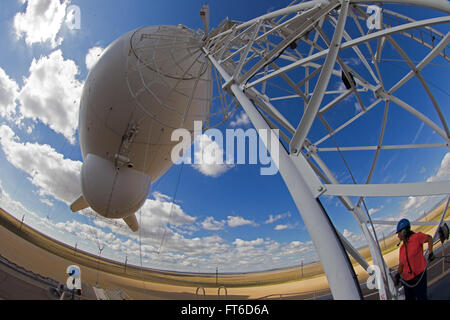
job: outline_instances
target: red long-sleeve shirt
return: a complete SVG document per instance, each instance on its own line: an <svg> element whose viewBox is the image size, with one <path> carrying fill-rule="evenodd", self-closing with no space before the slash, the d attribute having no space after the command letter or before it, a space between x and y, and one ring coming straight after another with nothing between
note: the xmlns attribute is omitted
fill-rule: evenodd
<svg viewBox="0 0 450 320"><path fill-rule="evenodd" d="M405 243L404 242L400 248L399 257L399 262L403 265L403 269L402 278L405 280L410 280L414 278L420 274L425 270L426 266L426 262L423 253L423 244L427 241L428 235L421 232L419 232L411 235L405 247ZM408 260L406 257L406 251L408 255Z"/></svg>

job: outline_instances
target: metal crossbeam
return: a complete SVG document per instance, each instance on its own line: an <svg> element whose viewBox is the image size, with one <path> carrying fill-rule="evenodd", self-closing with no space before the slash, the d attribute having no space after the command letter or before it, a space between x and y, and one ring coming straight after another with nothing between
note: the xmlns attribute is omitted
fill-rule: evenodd
<svg viewBox="0 0 450 320"><path fill-rule="evenodd" d="M447 194L450 189L450 180L446 180L444 181L428 182L393 184L325 184L326 191L325 191L324 195L352 196L373 197L394 197L417 196L430 196Z"/></svg>

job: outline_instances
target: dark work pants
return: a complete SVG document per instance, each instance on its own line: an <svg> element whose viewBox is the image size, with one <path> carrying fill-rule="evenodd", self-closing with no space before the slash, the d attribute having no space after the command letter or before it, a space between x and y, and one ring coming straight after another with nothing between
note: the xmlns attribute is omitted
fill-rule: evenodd
<svg viewBox="0 0 450 320"><path fill-rule="evenodd" d="M412 288L407 287L409 286L404 285L405 296L405 300L426 300L428 299L427 292L427 274L426 269L423 273L423 277L422 278L422 274L420 274L414 278L405 282L410 286L415 286Z"/></svg>

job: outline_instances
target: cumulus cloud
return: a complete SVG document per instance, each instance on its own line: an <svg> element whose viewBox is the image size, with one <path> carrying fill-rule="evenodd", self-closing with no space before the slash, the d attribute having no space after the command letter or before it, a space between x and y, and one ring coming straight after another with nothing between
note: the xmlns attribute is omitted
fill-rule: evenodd
<svg viewBox="0 0 450 320"><path fill-rule="evenodd" d="M410 196L407 200L403 202L402 207L403 211L407 211L417 209L423 206L427 201L428 197L423 196L419 197Z"/></svg>
<svg viewBox="0 0 450 320"><path fill-rule="evenodd" d="M55 222L47 218L35 217L36 223L58 239L69 239L72 246L78 238L78 249L82 243L87 243L88 251L98 254L98 247L106 247L101 256L123 261L124 253L128 254L129 262L139 265L141 252L144 266L183 271L206 271L209 265L220 265L222 271L248 271L261 270L298 264L298 255L306 255L305 261L316 258L312 244L296 242L280 243L270 239L243 240L239 238L227 242L219 235L186 237L180 232L201 224L205 228L217 229L223 226L234 227L245 225L257 226L256 222L237 216L228 216L227 220L217 221L211 217L207 218L201 223L197 223L197 218L188 213L178 204L172 202L172 198L160 192L153 192L154 199L148 199L140 211L136 215L141 227L140 236L131 233L121 220L111 221L96 219L91 225L76 221ZM8 160L21 170L27 173L31 182L36 186L43 202L59 200L68 204L79 195L79 175L81 163L67 159L49 146L22 142L9 127L2 125L0 129L0 145ZM9 203L9 209L22 213L27 209L15 202L0 188L0 204ZM31 221L27 216L26 220Z"/></svg>
<svg viewBox="0 0 450 320"><path fill-rule="evenodd" d="M345 58L343 59L346 63L347 64L351 66L357 66L361 64L362 62L359 57L355 57L351 58Z"/></svg>
<svg viewBox="0 0 450 320"><path fill-rule="evenodd" d="M183 271L189 270L196 271L198 266L208 254L217 253L225 249L221 237L186 238L179 234L174 233L170 228L164 243L161 242L162 234L154 231L155 225L151 225L152 221L157 224L163 224L168 222L162 222L163 218L158 221L158 217L152 217L147 209L138 214L138 220L141 224L141 238L132 233L123 224L122 220L110 220L100 217L94 213L88 215L94 220L89 224L74 220L60 222L48 221L47 226L55 231L59 231L67 235L73 235L82 242L86 243L91 253L99 254L99 249L104 249L101 256L121 261L127 256L129 264L141 265L141 258L144 267L160 268ZM82 212L86 214L93 210L87 209ZM153 216L158 216L157 211Z"/></svg>
<svg viewBox="0 0 450 320"><path fill-rule="evenodd" d="M28 78L24 79L24 84L18 96L19 108L22 118L29 118L35 121L39 120L48 126L54 131L63 135L73 144L76 142L74 137L78 123L78 115L79 105L83 84L76 79L79 72L77 65L71 60L64 60L61 50L58 50L45 57L41 57L39 60L33 59L32 63L29 70L30 74Z"/></svg>
<svg viewBox="0 0 450 320"><path fill-rule="evenodd" d="M299 223L297 222L298 223L290 224L291 223L285 224L277 224L274 228L275 231L279 231L289 229L293 229L298 227Z"/></svg>
<svg viewBox="0 0 450 320"><path fill-rule="evenodd" d="M221 230L224 228L226 221L222 220L223 221L218 221L213 218L215 217L207 217L203 222L202 220L201 225L203 229L207 230L216 231Z"/></svg>
<svg viewBox="0 0 450 320"><path fill-rule="evenodd" d="M208 217L203 220L200 224L203 229L207 230L216 231L224 229L225 226L232 228L248 225L254 226L258 226L259 225L255 222L244 218L239 216L227 216L227 219L218 221L213 218L215 217Z"/></svg>
<svg viewBox="0 0 450 320"><path fill-rule="evenodd" d="M233 166L224 163L224 151L222 147L215 141L209 135L203 134L198 137L195 142L199 149L194 151L194 162L193 167L204 175L213 177L217 177L229 170Z"/></svg>
<svg viewBox="0 0 450 320"><path fill-rule="evenodd" d="M356 234L346 229L344 229L343 235L355 248L359 248L367 244L367 242L364 235L362 234Z"/></svg>
<svg viewBox="0 0 450 320"><path fill-rule="evenodd" d="M257 225L254 221L248 220L242 217L238 216L228 216L227 218L227 222L228 226L234 228L234 227L238 227L246 225L250 225L257 226Z"/></svg>
<svg viewBox="0 0 450 320"><path fill-rule="evenodd" d="M158 192L152 194L156 199L147 199L142 207L135 215L140 226L140 230L139 234L143 240L155 247L159 247L163 245L172 249L172 245L178 247L177 242L182 243L189 241L178 233L184 228L191 228L197 218L188 214L182 209L180 205L172 202L170 197ZM121 220L113 220L103 219L94 213L89 209L85 209L82 213L97 219L95 223L102 227L108 227L113 231L130 237L136 240L138 235L130 231Z"/></svg>
<svg viewBox="0 0 450 320"><path fill-rule="evenodd" d="M355 112L358 113L362 111L362 110L361 106L359 102L355 102L354 104Z"/></svg>
<svg viewBox="0 0 450 320"><path fill-rule="evenodd" d="M152 194L152 195L156 200L161 201L172 201L172 198L170 196L163 194L158 191L154 191Z"/></svg>
<svg viewBox="0 0 450 320"><path fill-rule="evenodd" d="M416 218L425 211L429 209L438 201L439 196L410 196L400 203L400 212L397 218L401 218L408 217L409 219ZM450 151L444 155L441 161L440 165L433 175L429 176L425 181L430 182L441 181L450 178ZM424 167L422 168L420 173L425 173Z"/></svg>
<svg viewBox="0 0 450 320"><path fill-rule="evenodd" d="M282 219L286 218L291 217L291 213L289 212L285 213L276 215L269 215L269 219L268 219L263 223L267 224L270 224L275 222L281 219Z"/></svg>
<svg viewBox="0 0 450 320"><path fill-rule="evenodd" d="M275 240L258 238L254 240L245 240L238 238L233 241L234 248L225 254L235 266L242 270L249 268L253 270L263 270L272 269L275 267L285 267L299 264L299 256L306 262L310 262L318 258L311 241L305 242L295 241L284 243L280 243Z"/></svg>
<svg viewBox="0 0 450 320"><path fill-rule="evenodd" d="M291 266L299 263L299 256L306 261L311 261L318 259L311 241L305 242L296 241L281 243L268 238L259 238L246 240L239 238L227 242L219 236L196 237L188 238L174 232L169 227L165 240L162 244L162 235L154 230L159 225L168 224L167 218L171 211L163 204L167 198L162 194L154 203L150 202L137 215L142 227L141 236L131 235L125 228L113 227L124 223L119 220L117 224L108 223L106 219L100 220L95 219L94 223L88 224L74 220L59 222L33 215L19 203L13 201L3 190L0 181L0 206L5 203L9 205L8 209L19 212L19 220L23 213L27 214L25 221L33 221L46 230L55 238L73 245L77 241L79 250L83 245L85 250L99 255L99 248L104 248L101 256L123 262L126 254L128 259L128 264L140 265L141 258L144 267L148 267L183 271L208 272L208 268L219 265L222 272L243 272ZM186 223L191 224L196 220L181 209L174 215L178 216L176 220L178 224ZM151 211L156 206L159 210Z"/></svg>
<svg viewBox="0 0 450 320"><path fill-rule="evenodd" d="M216 231L224 229L225 226L232 228L248 225L254 226L258 226L259 225L255 222L244 218L239 216L227 216L227 219L218 221L213 218L215 217L208 217L203 220L200 224L203 229L207 230Z"/></svg>
<svg viewBox="0 0 450 320"><path fill-rule="evenodd" d="M269 215L269 218L263 223L267 224L271 224L282 219L288 218L291 217L291 213L290 212L286 212L286 213L274 215ZM289 229L295 228L296 226L297 225L287 224L277 224L274 228L275 231L279 231Z"/></svg>
<svg viewBox="0 0 450 320"><path fill-rule="evenodd" d="M250 120L247 114L243 111L241 113L236 116L235 120L231 121L230 124L231 127L245 126L249 124L250 124Z"/></svg>
<svg viewBox="0 0 450 320"><path fill-rule="evenodd" d="M147 199L142 209L143 219L150 224L154 226L160 226L169 224L178 226L187 224L191 224L195 222L196 218L191 216L184 212L180 205L168 200L167 196L163 197L161 196L154 199Z"/></svg>
<svg viewBox="0 0 450 320"><path fill-rule="evenodd" d="M264 240L261 238L259 238L255 240L247 241L238 238L232 243L237 247L252 247L264 244Z"/></svg>
<svg viewBox="0 0 450 320"><path fill-rule="evenodd" d="M381 207L375 208L370 208L368 211L370 216L371 215L372 215L378 212L384 208L384 205L379 206Z"/></svg>
<svg viewBox="0 0 450 320"><path fill-rule="evenodd" d="M11 196L4 188L0 180L0 207L7 212L16 218L16 219L21 220L25 215L27 218L27 223L31 218L31 221L37 221L39 218L37 214L30 210L26 207L20 202L15 200Z"/></svg>
<svg viewBox="0 0 450 320"><path fill-rule="evenodd" d="M289 225L283 224L279 224L281 225L276 225L274 229L274 230L279 231L284 230L289 228Z"/></svg>
<svg viewBox="0 0 450 320"><path fill-rule="evenodd" d="M400 205L400 211L399 218L407 217L411 219L417 218L419 216L425 211L429 210L438 200L439 196L409 196L406 200L402 201ZM441 181L450 178L450 151L443 156L439 169L437 169L436 174L429 176L426 181L429 182Z"/></svg>
<svg viewBox="0 0 450 320"><path fill-rule="evenodd" d="M427 182L439 181L444 180L450 176L450 152L449 152L447 153L446 153L442 160L439 168L436 174L432 176L430 176L427 180Z"/></svg>
<svg viewBox="0 0 450 320"><path fill-rule="evenodd" d="M17 168L27 173L32 184L38 188L38 192L41 198L51 197L64 203L69 204L80 195L81 191L79 174L81 169L81 162L68 159L48 145L42 145L35 143L21 143L11 128L3 124L0 128L0 145L4 152L8 161Z"/></svg>
<svg viewBox="0 0 450 320"><path fill-rule="evenodd" d="M86 66L88 70L91 70L100 58L104 50L104 48L96 46L90 49L89 50L87 55L86 56L85 60Z"/></svg>
<svg viewBox="0 0 450 320"><path fill-rule="evenodd" d="M69 6L70 0L41 0L20 0L27 5L25 12L16 14L14 18L14 26L16 33L17 39L25 38L25 42L30 46L36 43L42 43L49 42L52 48L55 48L63 42L63 38L58 35L62 26L65 21L67 7Z"/></svg>
<svg viewBox="0 0 450 320"><path fill-rule="evenodd" d="M16 82L10 78L2 68L0 68L0 116L6 118L7 120L11 120L13 116L16 112L16 100L18 93L19 88Z"/></svg>

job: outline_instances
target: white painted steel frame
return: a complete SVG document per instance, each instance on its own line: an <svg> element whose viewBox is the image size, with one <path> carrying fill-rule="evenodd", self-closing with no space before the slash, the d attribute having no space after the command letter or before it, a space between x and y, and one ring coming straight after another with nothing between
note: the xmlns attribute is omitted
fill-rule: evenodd
<svg viewBox="0 0 450 320"><path fill-rule="evenodd" d="M345 1L341 9L336 29L327 55L313 95L307 106L304 114L290 143L290 149L292 153L297 154L299 153L318 113L320 105L324 97L325 91L328 86L331 77L331 73L334 67L340 48L347 17L349 2Z"/></svg>
<svg viewBox="0 0 450 320"><path fill-rule="evenodd" d="M342 245L329 219L311 192L307 183L302 175L296 167L291 157L282 146L279 151L279 159L274 158L274 162L278 160L276 164L288 188L308 230L312 240L316 247L331 289L334 299L361 299L361 293L353 269ZM209 53L205 48L205 53L215 67L224 78L225 82L230 83L229 91L236 97L257 130L265 129L275 134L251 101L238 85L233 82L231 77ZM275 147L269 144L268 141L263 141L267 149L272 154Z"/></svg>
<svg viewBox="0 0 450 320"><path fill-rule="evenodd" d="M312 200L322 195L335 195L353 215L367 240L375 264L381 267L385 281L380 290L380 298L395 298L396 291L378 245L368 226L370 220L361 207L363 197L437 195L450 193L450 181L426 182L403 184L370 184L380 150L448 147L450 142L449 130L441 108L420 72L438 55L450 60L443 52L450 41L450 32L444 35L429 26L439 24L450 23L450 15L417 21L389 10L385 13L405 20L403 24L393 26L384 24L382 30L365 34L359 21L366 19L365 6L373 1L360 1L316 0L293 5L241 24L235 24L230 28L216 34L205 42L204 52L224 79L223 89L235 96L256 128L277 128L277 124L286 130L288 134L280 131L280 137L290 146L290 150L281 149L279 169L312 237L317 227L310 224L315 218L304 212L306 206L318 216L323 216ZM390 101L394 103L410 113L433 130L444 140L440 143L400 145L384 145L383 138ZM376 150L366 184L341 185L319 156L320 152L358 151L359 150ZM318 146L375 108L381 101L385 101L385 114L377 146L322 147ZM393 94L416 75L439 116L440 125L401 99ZM379 65L386 42L392 44L411 70L390 89L385 89ZM407 31L423 28L441 39L437 45L427 43L422 40L421 44L432 50L418 64L414 64L398 43L391 37L397 34L407 36L420 43L419 39ZM360 112L337 128L331 128L322 116L351 94L355 93L361 107ZM325 257L332 246L339 245L338 238L344 238L337 232L338 237L327 238L332 244L313 239L330 283L333 295L344 287L338 287L335 270L346 270L343 255L338 252L342 265L338 266ZM337 61L347 76L351 71L356 84L322 107L323 96L337 92L326 91L331 76L340 76L340 71L334 68ZM306 103L303 117L297 128L279 112L272 102L300 97ZM352 49L365 67L376 84L372 84L343 62L338 53L345 49ZM446 1L393 0L375 2L415 5L450 13L450 4ZM296 94L288 96L270 97L266 95L266 86L277 77L281 77ZM321 119L329 134L312 143L307 137L315 118ZM294 39L311 45L309 54L304 56L294 49L295 54L283 51ZM353 39L345 30L346 17L352 17L361 35ZM286 73L298 67L305 68L305 78L296 84ZM367 270L367 265L348 241L343 241L346 250ZM331 45L322 29L326 17L335 29ZM365 107L357 93L372 91L377 99ZM283 28L291 23L299 23L303 28L296 28L295 34L283 35ZM346 293L335 297L356 297L350 281L345 287ZM374 70L357 45L367 45ZM314 40L299 38L311 30L315 31ZM338 21L329 13L339 5L340 12ZM310 82L316 75L320 75L314 90L310 89ZM268 36L281 35L281 43L274 43ZM372 51L368 41L378 41L376 53ZM357 206L350 200L349 196L360 196ZM278 67L275 57L289 63ZM322 48L318 42L321 37L329 48ZM328 222L322 220L323 225L319 228L327 229ZM349 7L350 4L362 3L362 7ZM259 61L252 65L248 63L259 57ZM256 85L262 85L262 92L256 89ZM326 59L323 64L317 63L318 59ZM304 84L305 92L299 90ZM264 113L276 121L271 121ZM350 268L345 273L352 274Z"/></svg>

